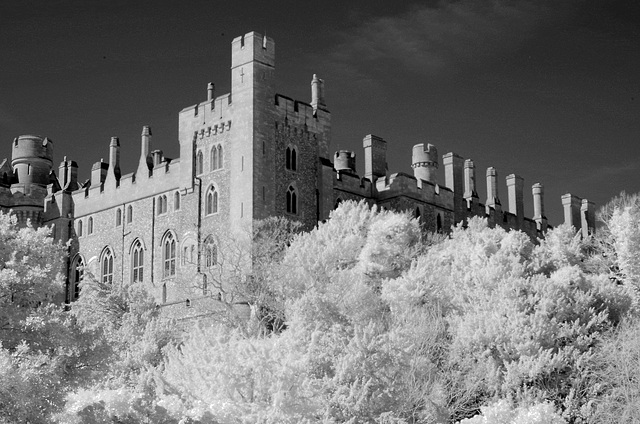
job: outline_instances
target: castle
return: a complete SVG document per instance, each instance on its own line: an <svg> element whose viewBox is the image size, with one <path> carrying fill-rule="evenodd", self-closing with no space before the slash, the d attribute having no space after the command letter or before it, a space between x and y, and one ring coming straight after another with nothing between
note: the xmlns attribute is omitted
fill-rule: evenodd
<svg viewBox="0 0 640 424"><path fill-rule="evenodd" d="M119 163L120 145L118 138L110 139L108 163L98 162L92 166L90 181L79 183L77 163L65 158L55 172L53 165L53 142L47 138L25 134L13 140L12 159L0 163L0 210L13 212L22 225L51 226L55 240L70 241L66 301L71 303L79 294L78 283L85 265L93 264L95 276L105 282L131 281L145 283L160 305L177 303L206 294L206 270L217 265L216 235L239 228L251 228L255 220L281 215L301 222L306 229L325 219L342 200L361 200L390 209L411 211L426 230L442 231L471 216L486 216L491 225L523 231L534 237L542 236L548 227L545 215L542 184L533 184L533 218L524 217L524 180L515 174L506 177L508 201L503 209L498 193L498 175L494 168L486 169L487 199L482 204L476 190L476 171L473 161L449 152L442 157L445 181L436 180L440 160L435 145L415 144L412 154L413 175L388 172L386 161L387 142L371 134L363 138L365 174L357 174L354 152L341 150L330 156L331 116L325 101L323 81L314 75L311 84L311 100L308 104L277 93L274 83L275 47L273 39L251 32L232 41L231 92L217 97L212 83L208 85L206 100L179 111L180 158L166 158L161 150L151 150L152 134L150 126L142 128L139 164L134 172L122 174ZM562 197L566 221L587 234L595 230L594 203L569 194Z"/></svg>

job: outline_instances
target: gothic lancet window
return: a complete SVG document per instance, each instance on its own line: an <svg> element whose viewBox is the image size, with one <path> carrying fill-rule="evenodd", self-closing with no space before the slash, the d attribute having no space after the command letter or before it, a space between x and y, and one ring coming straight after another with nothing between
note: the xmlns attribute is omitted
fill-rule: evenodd
<svg viewBox="0 0 640 424"><path fill-rule="evenodd" d="M103 252L101 263L101 280L103 283L107 283L111 284L113 281L113 255L110 248L106 248Z"/></svg>
<svg viewBox="0 0 640 424"><path fill-rule="evenodd" d="M214 241L213 236L208 236L204 243L205 265L208 269L209 268L217 264L217 248Z"/></svg>
<svg viewBox="0 0 640 424"><path fill-rule="evenodd" d="M179 192L175 192L174 195L174 210L179 210L180 208L180 194Z"/></svg>
<svg viewBox="0 0 640 424"><path fill-rule="evenodd" d="M174 276L176 272L176 242L172 234L168 233L165 237L163 244L163 277L167 277Z"/></svg>
<svg viewBox="0 0 640 424"><path fill-rule="evenodd" d="M208 191L206 196L205 207L205 214L207 215L214 214L218 212L218 193L215 187L210 187Z"/></svg>
<svg viewBox="0 0 640 424"><path fill-rule="evenodd" d="M141 242L137 239L133 246L131 256L132 265L131 266L132 272L132 276L131 280L133 283L138 282L142 282L144 277L144 251Z"/></svg>
<svg viewBox="0 0 640 424"><path fill-rule="evenodd" d="M78 299L80 294L80 287L79 285L82 280L84 272L83 268L84 264L82 257L79 255L77 255L73 262L71 269L71 273L70 296L70 300L73 301Z"/></svg>
<svg viewBox="0 0 640 424"><path fill-rule="evenodd" d="M298 197L295 189L293 186L289 186L286 195L286 209L287 213L294 214L294 215L298 213Z"/></svg>

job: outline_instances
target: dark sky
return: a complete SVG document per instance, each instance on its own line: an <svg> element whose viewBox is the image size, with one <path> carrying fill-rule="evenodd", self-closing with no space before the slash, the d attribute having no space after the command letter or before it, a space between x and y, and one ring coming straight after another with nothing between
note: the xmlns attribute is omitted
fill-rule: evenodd
<svg viewBox="0 0 640 424"><path fill-rule="evenodd" d="M43 1L7 0L0 2L0 158L9 157L11 139L22 134L46 135L54 141L56 166L66 155L80 164L80 176L87 179L92 162L107 158L110 136L121 137L123 174L136 169L142 125L152 125L153 147L162 149L168 157L178 157L177 112L184 107L206 99L206 84L213 80L217 96L229 91L230 43L234 37L254 30L276 39L277 92L309 102L311 74L316 73L325 80L327 104L332 113L334 131L331 149L355 149L362 173L362 138L371 132L388 140L390 172L411 172L411 145L425 141L436 145L441 155L451 150L476 162L481 202L486 195L484 176L487 166L498 168L502 204L507 206L505 176L514 172L525 178L527 216L531 216L530 186L537 181L545 184L547 216L554 225L562 221L560 195L569 192L602 204L621 191L640 192L640 7L636 1L519 1L479 0L469 1L226 1Z"/></svg>

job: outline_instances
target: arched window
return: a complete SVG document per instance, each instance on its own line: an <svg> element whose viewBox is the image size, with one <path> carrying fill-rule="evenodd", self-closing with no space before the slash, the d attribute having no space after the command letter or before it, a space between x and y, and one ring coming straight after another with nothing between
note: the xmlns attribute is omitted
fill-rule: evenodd
<svg viewBox="0 0 640 424"><path fill-rule="evenodd" d="M203 155L201 151L198 151L197 155L196 164L196 174L198 174L198 175L203 173Z"/></svg>
<svg viewBox="0 0 640 424"><path fill-rule="evenodd" d="M212 236L208 236L204 243L204 253L205 259L204 263L207 268L214 266L217 262L217 247Z"/></svg>
<svg viewBox="0 0 640 424"><path fill-rule="evenodd" d="M214 186L209 188L206 196L205 207L205 214L208 215L213 214L218 212L218 194Z"/></svg>
<svg viewBox="0 0 640 424"><path fill-rule="evenodd" d="M217 148L217 161L218 159L217 165L217 169L222 169L223 167L223 150L222 145L218 145Z"/></svg>
<svg viewBox="0 0 640 424"><path fill-rule="evenodd" d="M157 214L159 215L163 214L167 212L167 197L164 195L158 197L157 206Z"/></svg>
<svg viewBox="0 0 640 424"><path fill-rule="evenodd" d="M295 147L287 147L285 157L285 168L294 171L298 170L297 169L297 152Z"/></svg>
<svg viewBox="0 0 640 424"><path fill-rule="evenodd" d="M118 208L116 211L116 221L115 225L118 226L120 226L122 223L122 213L121 209Z"/></svg>
<svg viewBox="0 0 640 424"><path fill-rule="evenodd" d="M107 283L111 284L113 281L113 255L110 248L106 248L103 252L101 262L101 280L103 283Z"/></svg>
<svg viewBox="0 0 640 424"><path fill-rule="evenodd" d="M297 194L295 189L293 186L289 186L289 187L286 194L286 209L287 213L296 214L298 210L297 205Z"/></svg>
<svg viewBox="0 0 640 424"><path fill-rule="evenodd" d="M127 208L127 223L132 223L133 219L133 209L131 205L130 204Z"/></svg>
<svg viewBox="0 0 640 424"><path fill-rule="evenodd" d="M132 263L131 267L132 271L132 276L131 280L133 283L138 282L142 282L144 277L144 250L142 244L140 240L136 240L133 245L131 252L131 259Z"/></svg>
<svg viewBox="0 0 640 424"><path fill-rule="evenodd" d="M163 270L163 277L167 277L174 276L176 271L176 242L172 234L168 233L165 238L163 244L163 261L164 265Z"/></svg>
<svg viewBox="0 0 640 424"><path fill-rule="evenodd" d="M92 234L93 232L93 218L91 217L89 217L88 222L88 227L87 232L88 234Z"/></svg>
<svg viewBox="0 0 640 424"><path fill-rule="evenodd" d="M179 192L175 192L174 195L174 210L179 210L180 208L180 194Z"/></svg>
<svg viewBox="0 0 640 424"><path fill-rule="evenodd" d="M79 284L82 280L84 272L84 262L81 256L77 255L72 263L70 279L70 301L74 301L78 299L80 294L80 289Z"/></svg>
<svg viewBox="0 0 640 424"><path fill-rule="evenodd" d="M83 233L83 221L80 219L77 224L77 235L78 237L82 237Z"/></svg>

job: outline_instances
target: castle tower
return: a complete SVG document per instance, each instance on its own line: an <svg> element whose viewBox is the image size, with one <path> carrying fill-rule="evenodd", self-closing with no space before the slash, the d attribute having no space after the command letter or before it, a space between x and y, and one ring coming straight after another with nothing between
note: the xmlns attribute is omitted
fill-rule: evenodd
<svg viewBox="0 0 640 424"><path fill-rule="evenodd" d="M419 184L422 179L433 184L437 184L438 154L436 147L431 144L420 143L413 146L412 155L412 167L414 170L414 175Z"/></svg>
<svg viewBox="0 0 640 424"><path fill-rule="evenodd" d="M232 222L249 224L255 219L261 219L275 214L275 196L265 196L265 202L259 202L263 193L276 193L273 136L273 123L275 119L275 44L272 39L254 32L233 39L232 46L231 85L231 95L233 111L231 154L232 159L230 185L231 198L229 215Z"/></svg>

